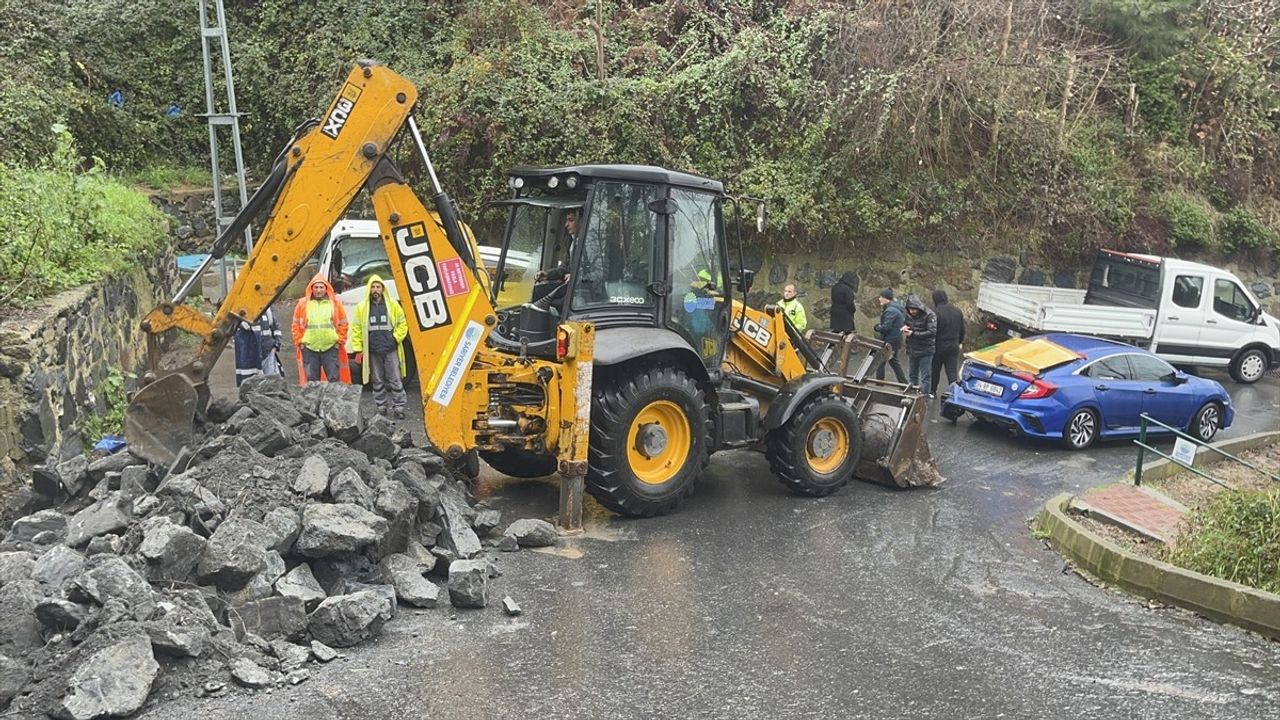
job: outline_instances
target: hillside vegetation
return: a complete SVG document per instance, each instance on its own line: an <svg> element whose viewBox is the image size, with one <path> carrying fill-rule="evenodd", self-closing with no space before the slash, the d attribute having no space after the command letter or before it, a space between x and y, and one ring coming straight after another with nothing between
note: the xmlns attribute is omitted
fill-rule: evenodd
<svg viewBox="0 0 1280 720"><path fill-rule="evenodd" d="M445 0L227 1L238 95L251 167L263 168L301 120L319 114L356 58L373 57L407 75L423 88L417 114L447 184L466 209L505 193L503 169L512 165L618 161L661 164L726 179L735 191L769 198L774 223L767 241L772 249L870 252L904 240L937 248L1030 249L1067 263L1101 246L1198 253L1252 253L1269 262L1280 243L1280 0L883 0L839 3L816 0ZM0 8L0 99L8 110L0 115L0 161L27 167L52 154L52 124L66 123L84 154L119 172L208 162L196 4L185 0L27 0ZM119 88L124 107L107 102Z"/></svg>

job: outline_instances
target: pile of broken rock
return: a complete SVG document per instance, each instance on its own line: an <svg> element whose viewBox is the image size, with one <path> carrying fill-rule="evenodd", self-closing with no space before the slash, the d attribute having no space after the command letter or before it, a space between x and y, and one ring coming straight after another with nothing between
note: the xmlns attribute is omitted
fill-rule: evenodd
<svg viewBox="0 0 1280 720"><path fill-rule="evenodd" d="M517 520L500 539L489 539L501 522L497 512L470 504L465 485L440 456L382 417L362 418L359 386L335 384L294 388L278 377L255 377L240 388L240 402L213 402L201 442L169 468L150 467L125 451L95 459L81 456L35 470L26 503L34 512L14 521L0 544L0 708L20 716L84 719L125 716L137 711L160 685L170 692L222 693L230 681L252 689L304 682L308 663L333 660L337 650L377 637L400 603L420 608L435 607L443 583L453 607L482 608L489 604L490 580L499 575L491 550L554 544L555 528L541 520ZM520 611L508 597L507 612Z"/></svg>

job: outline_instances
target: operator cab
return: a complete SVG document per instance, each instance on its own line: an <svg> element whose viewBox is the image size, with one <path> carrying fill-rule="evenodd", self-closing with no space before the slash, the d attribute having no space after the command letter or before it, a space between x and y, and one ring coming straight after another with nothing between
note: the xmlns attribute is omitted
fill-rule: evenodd
<svg viewBox="0 0 1280 720"><path fill-rule="evenodd" d="M535 354L554 353L555 331L562 319L590 320L600 329L619 327L667 328L679 334L710 369L718 366L723 355L729 311L728 266L722 209L727 197L719 181L650 166L626 165L588 165L551 168L518 167L507 177L514 196L497 204L510 208L492 279L493 304L500 310L495 342Z"/></svg>

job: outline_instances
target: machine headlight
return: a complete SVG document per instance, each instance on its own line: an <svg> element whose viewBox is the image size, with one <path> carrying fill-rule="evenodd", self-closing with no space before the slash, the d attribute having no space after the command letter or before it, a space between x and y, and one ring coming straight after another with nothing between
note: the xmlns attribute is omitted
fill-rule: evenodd
<svg viewBox="0 0 1280 720"><path fill-rule="evenodd" d="M551 189L555 189L559 184L559 178L556 176L551 176L547 181L547 187Z"/></svg>
<svg viewBox="0 0 1280 720"><path fill-rule="evenodd" d="M565 182L567 188L572 189L576 188L578 184L578 180L576 176L570 175Z"/></svg>
<svg viewBox="0 0 1280 720"><path fill-rule="evenodd" d="M525 183L523 178L514 176L509 179L509 186L513 189L517 190L523 187Z"/></svg>

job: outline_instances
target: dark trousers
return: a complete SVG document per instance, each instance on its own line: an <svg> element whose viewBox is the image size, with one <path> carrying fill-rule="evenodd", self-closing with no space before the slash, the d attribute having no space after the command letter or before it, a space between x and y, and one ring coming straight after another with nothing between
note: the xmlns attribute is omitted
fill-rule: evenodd
<svg viewBox="0 0 1280 720"><path fill-rule="evenodd" d="M366 352L364 358L370 365L370 379L375 405L379 411L391 410L402 411L407 403L407 398L403 385L398 352L394 350L386 353Z"/></svg>
<svg viewBox="0 0 1280 720"><path fill-rule="evenodd" d="M957 346L947 349L937 349L933 355L931 377L931 386L937 391L942 370L945 369L948 387L953 383L959 380L958 366L960 350Z"/></svg>
<svg viewBox="0 0 1280 720"><path fill-rule="evenodd" d="M889 344L892 349L892 354L887 361L880 363L876 370L876 378L881 380L885 379L886 371L886 365L890 367L893 371L897 382L906 384L907 380L906 374L902 367L899 357L901 346L901 341Z"/></svg>
<svg viewBox="0 0 1280 720"><path fill-rule="evenodd" d="M317 352L305 347L302 348L303 364L308 382L321 381L321 370L328 382L339 382L339 364L338 355L339 349L336 345L328 350Z"/></svg>
<svg viewBox="0 0 1280 720"><path fill-rule="evenodd" d="M919 387L921 393L927 395L932 394L934 388L929 384L933 353L923 355L913 355L909 357L909 378L911 383Z"/></svg>

